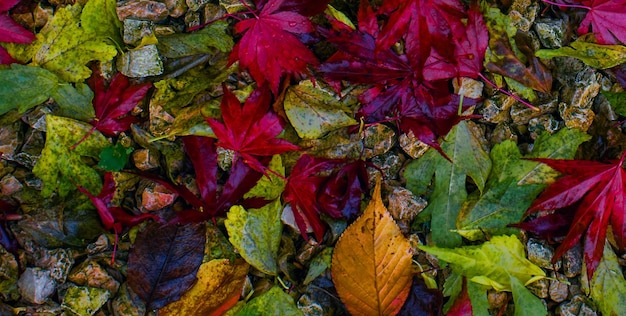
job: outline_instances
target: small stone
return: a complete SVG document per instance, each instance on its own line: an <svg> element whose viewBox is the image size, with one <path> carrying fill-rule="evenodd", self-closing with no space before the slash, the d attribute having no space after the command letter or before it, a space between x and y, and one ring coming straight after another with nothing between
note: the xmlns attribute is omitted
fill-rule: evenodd
<svg viewBox="0 0 626 316"><path fill-rule="evenodd" d="M93 260L86 260L74 268L71 272L69 276L70 281L82 286L86 286L105 289L112 294L115 295L119 289L120 283L116 280L99 264Z"/></svg>
<svg viewBox="0 0 626 316"><path fill-rule="evenodd" d="M197 11L203 7L208 3L211 1L209 0L186 0L186 3L189 8L190 11Z"/></svg>
<svg viewBox="0 0 626 316"><path fill-rule="evenodd" d="M221 18L225 16L226 15L226 11L222 6L211 3L207 3L204 8L204 17L205 21L210 20L216 20Z"/></svg>
<svg viewBox="0 0 626 316"><path fill-rule="evenodd" d="M0 195L5 196L9 196L22 190L23 186L13 175L9 174L0 179Z"/></svg>
<svg viewBox="0 0 626 316"><path fill-rule="evenodd" d="M528 32L530 29L536 18L539 7L537 4L532 1L528 0L517 0L512 2L508 15L510 19L512 24L517 28L524 32Z"/></svg>
<svg viewBox="0 0 626 316"><path fill-rule="evenodd" d="M541 279L528 285L529 290L534 294L540 298L546 298L549 296L549 292L550 282L548 279Z"/></svg>
<svg viewBox="0 0 626 316"><path fill-rule="evenodd" d="M134 19L129 18L123 21L123 39L124 43L135 46L139 44L143 37L153 35L153 22Z"/></svg>
<svg viewBox="0 0 626 316"><path fill-rule="evenodd" d="M556 315L565 316L575 316L580 315L579 312L582 306L586 304L586 298L582 295L578 295L571 298L573 299L564 302L557 306L556 311Z"/></svg>
<svg viewBox="0 0 626 316"><path fill-rule="evenodd" d="M399 144L403 151L407 154L412 158L417 159L424 155L424 153L431 147L426 144L415 137L412 131L407 132L409 133L404 133L400 135L399 140Z"/></svg>
<svg viewBox="0 0 626 316"><path fill-rule="evenodd" d="M548 113L554 112L557 108L558 99L554 99L534 106L540 110L534 110L522 104L516 104L511 108L510 115L513 121L513 123L517 125L528 124L531 119L534 118L539 117Z"/></svg>
<svg viewBox="0 0 626 316"><path fill-rule="evenodd" d="M410 225L413 220L419 213L425 209L427 205L427 201L421 198L416 196L410 191L400 186L397 186L392 188L389 194L388 210L404 234L408 234L410 231Z"/></svg>
<svg viewBox="0 0 626 316"><path fill-rule="evenodd" d="M13 159L13 157L16 153L23 140L23 134L21 131L22 125L21 121L17 120L12 123L7 122L6 124L2 124L2 128L0 128L0 153L2 153L3 159ZM5 122L0 121L1 123Z"/></svg>
<svg viewBox="0 0 626 316"><path fill-rule="evenodd" d="M483 108L481 112L483 120L490 123L501 123L510 121L510 110L513 104L517 102L516 100L512 98L505 95L497 95L487 99L484 102Z"/></svg>
<svg viewBox="0 0 626 316"><path fill-rule="evenodd" d="M281 221L286 225L290 227L296 232L299 234L302 233L296 223L294 213L293 215L293 210L290 204L286 204L284 208L281 217ZM306 217L304 217L304 221L306 225L306 233L312 233L313 229L306 219Z"/></svg>
<svg viewBox="0 0 626 316"><path fill-rule="evenodd" d="M123 283L119 290L118 294L112 302L112 311L115 316L129 316L142 315L146 314L146 308L144 303L132 290L128 288L127 283Z"/></svg>
<svg viewBox="0 0 626 316"><path fill-rule="evenodd" d="M164 1L166 5L166 6L170 13L169 15L174 18L177 18L185 14L185 13L188 9L188 7L185 0L166 0Z"/></svg>
<svg viewBox="0 0 626 316"><path fill-rule="evenodd" d="M46 116L51 113L51 110L47 107L42 106L38 106L38 107L22 116L22 121L24 122L34 129L42 132L46 132Z"/></svg>
<svg viewBox="0 0 626 316"><path fill-rule="evenodd" d="M543 19L535 22L534 29L537 34L542 46L549 49L553 49L562 47L564 43L565 36L565 32L567 28L565 21L561 19L557 20L553 19Z"/></svg>
<svg viewBox="0 0 626 316"><path fill-rule="evenodd" d="M549 292L550 298L554 301L559 303L565 301L567 298L569 293L567 284L560 281L566 279L564 275L557 273L552 276L558 280L550 280Z"/></svg>
<svg viewBox="0 0 626 316"><path fill-rule="evenodd" d="M163 64L158 53L157 45L145 45L129 51L121 56L118 60L117 65L118 70L127 77L136 78L160 75L163 73Z"/></svg>
<svg viewBox="0 0 626 316"><path fill-rule="evenodd" d="M110 247L110 243L108 238L105 234L101 234L96 241L90 244L86 247L88 254L92 255L94 254L101 253L109 249Z"/></svg>
<svg viewBox="0 0 626 316"><path fill-rule="evenodd" d="M91 287L85 287L73 286L68 288L63 299L62 308L65 310L80 316L88 316L95 315L102 306L104 305L111 295L107 290Z"/></svg>
<svg viewBox="0 0 626 316"><path fill-rule="evenodd" d="M561 116L565 121L565 125L570 128L578 129L582 131L587 131L593 122L595 114L591 109L584 109L567 105L566 103L559 103L559 112Z"/></svg>
<svg viewBox="0 0 626 316"><path fill-rule="evenodd" d="M461 77L460 80L452 80L453 88L454 88L455 94L462 95L466 98L479 99L481 98L483 93L484 83L480 81L465 77Z"/></svg>
<svg viewBox="0 0 626 316"><path fill-rule="evenodd" d="M59 249L48 250L44 250L41 255L36 264L40 267L50 270L50 276L56 281L60 283L64 283L70 271L73 264L74 264L73 251L70 249L57 248Z"/></svg>
<svg viewBox="0 0 626 316"><path fill-rule="evenodd" d="M597 316L598 314L597 312L593 310L590 306L586 304L582 304L579 310L578 315L579 316Z"/></svg>
<svg viewBox="0 0 626 316"><path fill-rule="evenodd" d="M323 316L328 314L325 311L323 306L319 303L314 301L308 294L304 294L300 296L297 302L297 306L299 310L303 312L307 316Z"/></svg>
<svg viewBox="0 0 626 316"><path fill-rule="evenodd" d="M384 154L373 157L371 162L380 169L377 170L382 170L387 180L392 179L397 180L400 175L400 170L404 164L405 158L392 151ZM370 175L376 172L375 168L368 167L368 171Z"/></svg>
<svg viewBox="0 0 626 316"><path fill-rule="evenodd" d="M184 21L187 28L198 26L201 24L201 14L197 12L191 11L187 11L184 17Z"/></svg>
<svg viewBox="0 0 626 316"><path fill-rule="evenodd" d="M157 22L166 18L169 14L166 4L160 2L147 0L131 0L117 7L117 14L120 20L124 20L130 18Z"/></svg>
<svg viewBox="0 0 626 316"><path fill-rule="evenodd" d="M581 274L583 265L582 258L582 250L580 244L576 244L576 245L565 252L562 258L563 266L564 273L566 277L571 278L575 277Z"/></svg>
<svg viewBox="0 0 626 316"><path fill-rule="evenodd" d="M148 185L142 192L141 197L141 204L143 209L149 211L153 211L161 209L166 207L172 205L177 196L177 194L170 191L167 188L160 184Z"/></svg>
<svg viewBox="0 0 626 316"><path fill-rule="evenodd" d="M36 163L40 156L45 143L45 133L34 129L29 129L26 133L24 137L24 141L20 152L14 155L13 160L25 166L32 168Z"/></svg>
<svg viewBox="0 0 626 316"><path fill-rule="evenodd" d="M487 301L488 299L490 309L492 309L499 310L500 308L508 303L508 296L507 292L501 291L489 290L487 293Z"/></svg>
<svg viewBox="0 0 626 316"><path fill-rule="evenodd" d="M564 84L560 94L562 102L558 106L559 113L565 122L565 125L570 128L576 128L585 131L591 126L595 115L591 108L594 98L598 95L601 86L599 82L601 81L602 75L598 74L593 68L585 67L580 72L568 74L563 74L560 79Z"/></svg>
<svg viewBox="0 0 626 316"><path fill-rule="evenodd" d="M312 258L315 254L317 254L320 249L320 244L318 243L313 239L309 239L298 251L295 258L300 263L304 265L306 265Z"/></svg>
<svg viewBox="0 0 626 316"><path fill-rule="evenodd" d="M517 142L518 137L516 133L512 129L510 125L505 123L501 123L496 126L492 132L489 140L492 145L498 144L506 140L511 140Z"/></svg>
<svg viewBox="0 0 626 316"><path fill-rule="evenodd" d="M562 122L555 119L551 114L547 114L542 116L533 118L529 120L528 125L528 130L532 139L535 139L544 132L548 132L549 134L553 134L557 131L562 127Z"/></svg>
<svg viewBox="0 0 626 316"><path fill-rule="evenodd" d="M527 244L528 260L540 267L552 270L555 269L555 265L552 264L551 261L554 253L554 249L549 245L545 241L532 238L529 238ZM557 261L556 266L557 271L560 267L560 261Z"/></svg>
<svg viewBox="0 0 626 316"><path fill-rule="evenodd" d="M159 161L158 152L154 153L148 149L138 149L132 152L132 157L134 164L139 170L144 171L153 170L159 168Z"/></svg>
<svg viewBox="0 0 626 316"><path fill-rule="evenodd" d="M19 292L24 300L30 303L37 304L41 304L45 303L49 296L55 293L56 283L49 273L51 272L37 267L35 268L26 268L20 277L18 282Z"/></svg>
<svg viewBox="0 0 626 316"><path fill-rule="evenodd" d="M14 255L8 252L4 247L0 245L0 300L5 302L19 300L18 282L19 274L17 261ZM0 310L0 314L2 314L1 309Z"/></svg>

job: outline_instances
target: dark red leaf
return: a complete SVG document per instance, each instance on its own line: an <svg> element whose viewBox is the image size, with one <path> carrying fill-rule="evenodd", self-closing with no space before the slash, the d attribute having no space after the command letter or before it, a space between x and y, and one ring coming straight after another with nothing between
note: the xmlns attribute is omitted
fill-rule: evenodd
<svg viewBox="0 0 626 316"><path fill-rule="evenodd" d="M127 115L146 95L152 84L148 83L135 85L131 85L128 78L120 73L115 75L106 89L104 79L98 72L94 71L93 75L88 82L94 93L94 98L93 103L95 111L95 118L91 123L96 129L109 136L113 136L120 132L128 130L131 124L136 121L134 117Z"/></svg>
<svg viewBox="0 0 626 316"><path fill-rule="evenodd" d="M30 43L35 39L35 35L33 33L26 29L9 17L8 12L11 8L17 4L20 0L4 0L0 2L0 42L19 43L23 44ZM0 46L0 64L8 64L16 62L8 53L4 47Z"/></svg>
<svg viewBox="0 0 626 316"><path fill-rule="evenodd" d="M579 204L573 217L572 224L565 239L557 249L553 258L553 262L561 257L566 251L572 247L585 235L584 244L584 256L587 268L588 277L591 278L602 257L607 227L610 223L618 246L622 251L626 247L626 211L624 199L626 180L626 171L622 168L626 154L625 152L618 162L604 163L591 161L548 159L530 159L546 164L564 175L546 189L533 203L526 214L563 208L578 202Z"/></svg>
<svg viewBox="0 0 626 316"><path fill-rule="evenodd" d="M279 6L277 10L295 12L301 15L306 16L313 16L322 13L326 8L330 0L321 0L317 1L313 0L280 0L282 1L277 1ZM256 0L256 7L260 9L264 7L270 0Z"/></svg>
<svg viewBox="0 0 626 316"><path fill-rule="evenodd" d="M17 241L13 238L9 232L8 228L6 226L6 222L10 220L16 220L21 217L14 212L18 210L18 205L17 205L11 201L4 199L0 199L0 244L9 252L13 254L17 255L18 245Z"/></svg>
<svg viewBox="0 0 626 316"><path fill-rule="evenodd" d="M403 316L443 316L443 295L441 291L436 289L428 289L422 277L414 277L413 280L410 293L398 315Z"/></svg>
<svg viewBox="0 0 626 316"><path fill-rule="evenodd" d="M149 225L137 235L134 245L129 254L127 277L128 284L139 297L145 301L148 310L157 309L177 300L192 287L196 280L196 274L204 256L205 239L206 229L204 224L170 225L162 225L155 223Z"/></svg>
<svg viewBox="0 0 626 316"><path fill-rule="evenodd" d="M465 29L466 35L456 42L458 72L460 77L468 77L476 79L482 70L485 52L489 42L489 34L482 15L477 5L473 4L468 12L468 18L467 25Z"/></svg>
<svg viewBox="0 0 626 316"><path fill-rule="evenodd" d="M323 184L322 189L318 191L318 199L320 206L324 213L334 218L338 218L355 219L359 212L363 193L368 190L368 183L369 179L367 169L364 161L360 160L343 165L337 172L331 175L327 181Z"/></svg>
<svg viewBox="0 0 626 316"><path fill-rule="evenodd" d="M582 0L580 5L561 5L561 7L572 7L588 9L589 11L578 27L578 33L582 35L588 33L591 29L595 36L599 44L626 44L626 23L623 22L626 20L626 6L623 0Z"/></svg>
<svg viewBox="0 0 626 316"><path fill-rule="evenodd" d="M214 144L215 139L207 137L197 136L186 136L182 138L185 151L189 157L193 165L196 176L196 182L199 189L201 198L204 206L210 209L215 209L216 203L218 160Z"/></svg>
<svg viewBox="0 0 626 316"><path fill-rule="evenodd" d="M463 277L462 286L461 292L459 294L456 298L453 304L447 312L447 316L466 316L473 315L472 307L467 288L467 281L465 277Z"/></svg>
<svg viewBox="0 0 626 316"><path fill-rule="evenodd" d="M308 74L307 66L317 66L319 62L313 53L300 41L296 35L314 32L314 27L307 17L295 11L289 11L289 8L300 9L313 8L317 9L325 6L329 1L299 1L269 0L262 3L262 9L255 17L241 21L235 25L235 33L245 33L231 53L231 62L239 60L240 68L246 69L260 86L268 83L273 93L277 95L281 77L286 74L299 75Z"/></svg>
<svg viewBox="0 0 626 316"><path fill-rule="evenodd" d="M235 151L236 153L235 161L242 158L245 163L258 172L266 172L267 168L259 161L260 157L269 157L289 151L299 150L298 146L294 145L283 139L276 138L283 130L284 124L278 115L270 110L271 97L267 88L260 88L256 90L249 96L244 105L240 103L234 94L224 87L224 94L220 105L222 112L223 123L217 120L208 117L207 121L218 139L218 146Z"/></svg>
<svg viewBox="0 0 626 316"><path fill-rule="evenodd" d="M556 238L566 237L573 220L574 210L569 207L567 208L561 209L556 212L541 216L527 222L507 225L509 226L519 228L537 235L553 243Z"/></svg>

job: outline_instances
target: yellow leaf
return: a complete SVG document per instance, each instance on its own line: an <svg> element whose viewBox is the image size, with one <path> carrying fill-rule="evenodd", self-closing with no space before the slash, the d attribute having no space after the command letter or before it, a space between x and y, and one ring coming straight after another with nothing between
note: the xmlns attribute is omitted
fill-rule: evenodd
<svg viewBox="0 0 626 316"><path fill-rule="evenodd" d="M159 316L178 315L221 315L237 303L247 274L250 266L243 260L238 260L231 264L228 259L215 259L202 264L197 273L198 280L195 285L178 300L160 309Z"/></svg>
<svg viewBox="0 0 626 316"><path fill-rule="evenodd" d="M412 279L412 272L411 268L412 258L409 241L405 238L381 201L380 184L379 180L374 191L373 198L363 214L352 224L347 228L338 241L334 250L331 267L332 278L338 293L351 315L394 315L398 313L405 301L409 293Z"/></svg>

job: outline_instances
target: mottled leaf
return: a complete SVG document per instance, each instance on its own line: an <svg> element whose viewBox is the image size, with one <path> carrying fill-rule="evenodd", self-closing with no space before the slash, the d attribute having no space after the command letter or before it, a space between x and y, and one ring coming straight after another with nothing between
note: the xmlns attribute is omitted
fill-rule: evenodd
<svg viewBox="0 0 626 316"><path fill-rule="evenodd" d="M246 305L234 315L239 316L250 316L265 315L288 316L304 316L303 312L296 307L294 300L291 296L287 294L278 286L271 287L271 289L246 303Z"/></svg>
<svg viewBox="0 0 626 316"><path fill-rule="evenodd" d="M57 76L47 70L37 67L25 66L18 64L12 64L10 69L0 69L0 98L3 102L0 102L0 115L1 115L13 109L18 109L21 113L47 100L58 87L59 83Z"/></svg>
<svg viewBox="0 0 626 316"><path fill-rule="evenodd" d="M2 4L0 4L0 42L21 43L30 43L36 38L31 32L16 22L9 16L8 11L17 4L21 0L4 0ZM0 46L0 64L10 64L16 61L5 49L4 47Z"/></svg>
<svg viewBox="0 0 626 316"><path fill-rule="evenodd" d="M253 188L244 195L244 199L253 198L262 198L268 201L278 199L284 190L286 182L285 179L280 177L285 175L285 168L283 165L281 155L274 155L271 160L268 167L273 172L269 172L267 176L262 177Z"/></svg>
<svg viewBox="0 0 626 316"><path fill-rule="evenodd" d="M229 240L245 260L261 272L271 275L276 275L277 271L277 260L282 230L282 223L280 219L282 208L281 201L277 200L259 209L253 209L247 210L238 205L232 207L228 213L225 221L225 225L229 236Z"/></svg>
<svg viewBox="0 0 626 316"><path fill-rule="evenodd" d="M81 17L81 27L87 32L92 33L103 39L107 39L112 41L120 47L124 47L124 43L121 35L122 29L122 24L119 19L116 11L117 3L115 0L91 0L85 3Z"/></svg>
<svg viewBox="0 0 626 316"><path fill-rule="evenodd" d="M234 44L231 36L226 33L226 29L229 25L224 21L216 21L205 28L194 33L178 33L171 35L158 37L157 47L161 55L168 58L178 58L192 55L203 54L208 54L215 55L218 51L225 52L230 52Z"/></svg>
<svg viewBox="0 0 626 316"><path fill-rule="evenodd" d="M620 45L602 45L583 41L580 39L569 44L571 46L566 46L556 49L542 49L535 52L535 55L540 58L550 59L556 57L563 57L563 56L576 58L582 61L586 64L594 68L603 69L610 68L622 64L626 62L626 46Z"/></svg>
<svg viewBox="0 0 626 316"><path fill-rule="evenodd" d="M174 315L220 315L224 312L232 307L238 300L241 294L246 277L250 266L244 261L240 259L232 263L227 259L216 259L203 263L199 268L197 274L198 282L177 301L169 304L159 310L159 315L165 316Z"/></svg>
<svg viewBox="0 0 626 316"><path fill-rule="evenodd" d="M613 316L622 315L626 315L626 281L623 274L622 269L617 257L609 245L605 243L604 250L604 255L602 260L598 266L591 280L590 291L590 295L598 307L602 315L609 315Z"/></svg>
<svg viewBox="0 0 626 316"><path fill-rule="evenodd" d="M170 225L154 224L148 225L148 226L136 236L134 246L130 252L128 262L127 281L132 290L145 302L148 309L157 309L180 299L184 293L188 291L196 281L196 274L202 262L205 242L205 224Z"/></svg>
<svg viewBox="0 0 626 316"><path fill-rule="evenodd" d="M324 273L327 269L331 267L332 257L333 248L324 248L321 252L314 257L309 264L309 268L305 277L303 284L307 285L317 278L319 276Z"/></svg>
<svg viewBox="0 0 626 316"><path fill-rule="evenodd" d="M318 138L330 131L343 127L356 125L357 123L352 116L347 114L348 110L343 105L334 95L327 91L321 89L319 85L314 86L312 82L308 80L299 83L299 85L290 87L285 94L284 107L286 115L299 136L304 139L313 139Z"/></svg>
<svg viewBox="0 0 626 316"><path fill-rule="evenodd" d="M45 182L41 192L43 196L49 197L56 189L60 196L65 196L78 185L95 194L100 191L102 181L97 171L87 164L82 157L98 158L101 151L110 144L103 135L98 132L93 133L75 148L69 149L80 140L82 136L91 131L91 126L85 123L71 119L50 115L46 115L46 142L40 158L33 169L34 173Z"/></svg>
<svg viewBox="0 0 626 316"><path fill-rule="evenodd" d="M411 250L409 242L403 235L383 204L381 197L379 180L374 191L372 200L362 215L347 228L337 242L333 254L331 270L333 282L340 298L350 313L354 315L380 315L397 314L402 307L410 292L412 278L411 265Z"/></svg>
<svg viewBox="0 0 626 316"><path fill-rule="evenodd" d="M601 91L600 93L607 98L608 101L613 109L617 114L622 116L626 116L626 92L619 92Z"/></svg>

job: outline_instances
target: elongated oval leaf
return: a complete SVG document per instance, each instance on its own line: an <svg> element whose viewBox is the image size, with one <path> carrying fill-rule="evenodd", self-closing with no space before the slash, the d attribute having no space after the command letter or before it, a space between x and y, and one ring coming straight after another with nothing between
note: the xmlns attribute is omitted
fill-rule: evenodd
<svg viewBox="0 0 626 316"><path fill-rule="evenodd" d="M203 260L205 239L205 226L201 224L189 224L184 226L152 224L139 234L135 241L135 246L129 254L128 269L128 284L137 295L145 301L148 309L157 309L177 300L195 283L197 271Z"/></svg>
<svg viewBox="0 0 626 316"><path fill-rule="evenodd" d="M351 315L393 315L398 313L408 296L411 286L412 279L411 262L412 257L409 243L381 201L380 180L376 186L372 200L362 215L352 224L347 228L338 241L334 250L331 268L332 278L338 293Z"/></svg>

